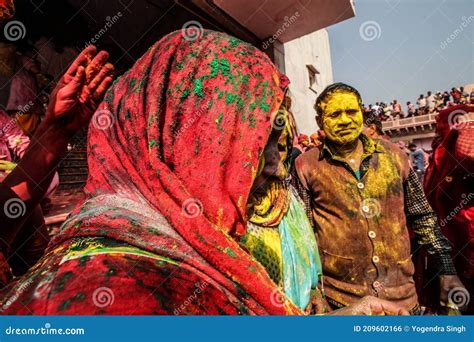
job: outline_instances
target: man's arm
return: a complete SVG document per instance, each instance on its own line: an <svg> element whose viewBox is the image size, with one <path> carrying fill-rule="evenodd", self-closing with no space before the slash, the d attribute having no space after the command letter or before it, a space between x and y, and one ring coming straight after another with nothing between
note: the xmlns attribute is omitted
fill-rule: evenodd
<svg viewBox="0 0 474 342"><path fill-rule="evenodd" d="M441 275L455 275L456 273L450 254L451 248L448 241L443 235L437 222L437 218L426 198L424 192L415 172L411 169L404 184L405 204L405 211L407 222L415 233L415 239L419 245L424 245L428 253L433 256Z"/></svg>
<svg viewBox="0 0 474 342"><path fill-rule="evenodd" d="M56 167L66 151L69 139L81 128L87 124L112 82L111 74L113 70L112 64L106 64L109 55L103 51L96 54L95 46L90 46L84 49L61 79L53 92L46 116L34 136L24 156L18 165L0 185L0 244L10 244L24 221L28 217L44 195L54 175ZM95 67L87 69L91 64Z"/></svg>

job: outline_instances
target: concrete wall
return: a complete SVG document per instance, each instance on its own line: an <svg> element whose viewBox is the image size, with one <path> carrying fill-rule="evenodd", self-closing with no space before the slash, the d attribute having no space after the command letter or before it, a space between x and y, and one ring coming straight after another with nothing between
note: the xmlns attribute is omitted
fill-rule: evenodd
<svg viewBox="0 0 474 342"><path fill-rule="evenodd" d="M290 86L290 90L292 98L292 111L296 119L298 130L302 133L309 134L313 133L318 129L314 118L315 114L313 107L316 98L328 84L333 83L333 79L330 49L328 34L326 30L322 29L288 42L284 43L285 61L285 71L291 82ZM313 65L320 73L317 78L318 84L312 87L317 93L313 92L309 87L309 75L307 65Z"/></svg>

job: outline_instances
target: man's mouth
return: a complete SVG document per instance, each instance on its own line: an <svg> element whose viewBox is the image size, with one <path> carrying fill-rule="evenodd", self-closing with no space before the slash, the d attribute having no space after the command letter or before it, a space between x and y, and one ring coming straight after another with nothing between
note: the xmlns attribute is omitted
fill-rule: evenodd
<svg viewBox="0 0 474 342"><path fill-rule="evenodd" d="M338 134L347 134L352 132L353 130L353 128L343 128L345 129L341 129L336 132Z"/></svg>

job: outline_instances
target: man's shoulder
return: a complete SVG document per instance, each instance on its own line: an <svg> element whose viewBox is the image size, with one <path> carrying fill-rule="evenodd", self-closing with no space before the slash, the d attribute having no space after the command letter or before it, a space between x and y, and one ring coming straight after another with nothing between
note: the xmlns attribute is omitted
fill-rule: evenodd
<svg viewBox="0 0 474 342"><path fill-rule="evenodd" d="M321 146L316 146L318 147L311 148L310 150L306 151L299 155L296 159L296 164L302 165L304 164L313 163L317 163L319 160L320 155L321 151Z"/></svg>
<svg viewBox="0 0 474 342"><path fill-rule="evenodd" d="M397 144L385 139L377 138L378 139L373 139L376 143L378 145L378 149L388 153L394 154L400 156L401 158L405 158L408 159L407 155Z"/></svg>
<svg viewBox="0 0 474 342"><path fill-rule="evenodd" d="M383 139L376 139L376 141L379 146L379 150L386 153L390 155L389 159L396 163L404 172L406 177L409 167L409 156L401 149L400 149L398 145L390 141Z"/></svg>

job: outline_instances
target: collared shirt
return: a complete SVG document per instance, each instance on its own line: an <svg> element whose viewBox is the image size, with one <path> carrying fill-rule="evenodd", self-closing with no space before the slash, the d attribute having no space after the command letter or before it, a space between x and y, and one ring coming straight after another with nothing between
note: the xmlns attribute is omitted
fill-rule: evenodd
<svg viewBox="0 0 474 342"><path fill-rule="evenodd" d="M307 212L315 225L315 231L323 256L323 270L325 274L327 292L331 298L331 288L336 301L344 305L350 304L351 300L366 295L378 295L383 298L395 300L407 305L413 305L417 302L412 278L413 266L410 256L410 243L407 230L407 223L411 226L416 236L417 242L426 246L428 252L436 256L442 274L456 274L449 255L450 245L440 232L435 216L427 201L414 171L410 169L407 157L394 145L388 142L373 140L361 134L364 150L361 160L359 180L354 171L344 160L333 154L325 144L304 154L296 160L296 169L300 183L298 187L307 208Z"/></svg>

